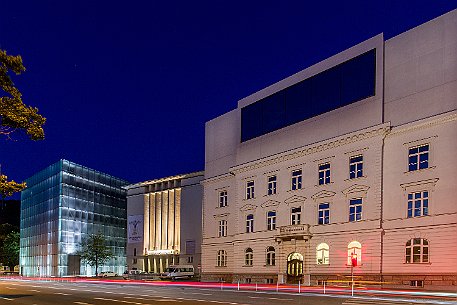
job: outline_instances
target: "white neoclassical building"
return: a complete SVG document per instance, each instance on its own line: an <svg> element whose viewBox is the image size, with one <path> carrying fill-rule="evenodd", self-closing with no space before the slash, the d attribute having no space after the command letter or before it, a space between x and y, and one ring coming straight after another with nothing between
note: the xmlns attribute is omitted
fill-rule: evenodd
<svg viewBox="0 0 457 305"><path fill-rule="evenodd" d="M239 101L236 109L207 122L203 214L202 279L266 283L300 282L315 285L322 281L347 279L351 271L351 256L358 260L354 272L356 279L383 282L388 286L457 289L457 9L388 40L381 34L314 65Z"/></svg>
<svg viewBox="0 0 457 305"><path fill-rule="evenodd" d="M204 177L203 171L150 180L126 186L127 192L127 224L128 228L127 249L127 264L129 270L139 270L154 273L162 273L169 265L186 264L194 265L196 272L200 268L201 250L202 188L200 183Z"/></svg>

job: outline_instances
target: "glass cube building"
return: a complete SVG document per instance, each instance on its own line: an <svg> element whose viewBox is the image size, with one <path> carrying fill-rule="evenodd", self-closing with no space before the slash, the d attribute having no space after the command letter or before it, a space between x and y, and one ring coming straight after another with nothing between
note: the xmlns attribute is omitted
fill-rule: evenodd
<svg viewBox="0 0 457 305"><path fill-rule="evenodd" d="M28 187L21 192L21 218L20 262L21 274L25 276L42 276L95 275L95 267L91 267L81 260L78 254L82 242L91 234L96 234L100 232L106 237L107 243L115 257L99 267L99 271L109 270L121 275L126 268L126 191L122 186L129 185L127 181L109 175L74 163L66 160L61 160L25 180Z"/></svg>

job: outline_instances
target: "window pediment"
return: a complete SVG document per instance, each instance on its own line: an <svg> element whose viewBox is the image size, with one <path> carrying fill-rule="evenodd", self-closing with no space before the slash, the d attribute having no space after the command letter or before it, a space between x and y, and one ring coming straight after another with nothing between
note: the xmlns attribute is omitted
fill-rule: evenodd
<svg viewBox="0 0 457 305"><path fill-rule="evenodd" d="M272 200L268 200L260 205L262 206L260 207L264 208L272 206L277 206L281 203L278 201Z"/></svg>
<svg viewBox="0 0 457 305"><path fill-rule="evenodd" d="M367 195L367 193L370 187L365 185L361 185L355 184L351 186L342 191L343 194L347 197L366 197Z"/></svg>
<svg viewBox="0 0 457 305"><path fill-rule="evenodd" d="M307 198L303 196L293 195L293 196L286 199L285 200L284 202L288 205L294 203L303 203Z"/></svg>
<svg viewBox="0 0 457 305"><path fill-rule="evenodd" d="M253 204L246 204L240 208L241 211L245 211L254 210L258 207L257 206Z"/></svg>
<svg viewBox="0 0 457 305"><path fill-rule="evenodd" d="M424 190L429 190L433 191L437 182L438 182L439 178L433 178L435 179L430 179L402 184L400 184L400 185L406 193L413 192Z"/></svg>
<svg viewBox="0 0 457 305"><path fill-rule="evenodd" d="M320 203L321 202L329 199L336 195L336 193L331 191L323 190L319 192L313 195L312 194L312 199L316 202Z"/></svg>

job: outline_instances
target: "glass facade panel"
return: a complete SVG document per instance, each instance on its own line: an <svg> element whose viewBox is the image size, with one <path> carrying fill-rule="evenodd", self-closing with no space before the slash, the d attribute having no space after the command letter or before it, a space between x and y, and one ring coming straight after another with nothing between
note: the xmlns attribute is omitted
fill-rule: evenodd
<svg viewBox="0 0 457 305"><path fill-rule="evenodd" d="M123 274L126 264L126 192L123 188L128 182L76 164L66 160L61 160L25 180L28 186L21 194L21 226L20 259L21 273L26 276L61 276L81 274L86 275L95 275L95 269L81 261L77 252L82 242L91 234L102 233L107 239L107 243L115 256L98 270L110 270L119 274ZM94 177L99 177L97 182Z"/></svg>
<svg viewBox="0 0 457 305"><path fill-rule="evenodd" d="M282 90L241 109L241 142L246 141L315 116L375 95L376 49L367 52Z"/></svg>

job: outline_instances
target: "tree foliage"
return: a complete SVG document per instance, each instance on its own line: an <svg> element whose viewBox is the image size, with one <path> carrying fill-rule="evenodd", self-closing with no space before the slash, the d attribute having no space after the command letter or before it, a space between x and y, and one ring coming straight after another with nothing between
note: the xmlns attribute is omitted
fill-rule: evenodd
<svg viewBox="0 0 457 305"><path fill-rule="evenodd" d="M12 232L10 232L5 238L3 244L2 254L3 260L3 264L4 264L10 267L10 270L14 270L14 267L19 264L19 259L20 237L20 233L16 231Z"/></svg>
<svg viewBox="0 0 457 305"><path fill-rule="evenodd" d="M45 123L46 119L38 113L38 109L24 104L22 100L22 94L15 86L10 76L11 73L18 75L25 71L21 56L14 56L8 55L6 51L0 49L0 92L5 96L0 96L0 134L11 140L12 134L20 131L25 132L30 139L35 140L40 140L44 139L44 133L43 126ZM10 196L15 192L22 190L25 186L25 183L17 183L14 181L8 181L6 176L0 174L0 194L2 198Z"/></svg>
<svg viewBox="0 0 457 305"><path fill-rule="evenodd" d="M13 270L15 266L19 264L19 239L20 241L19 233L19 229L16 227L9 224L2 224L0 227L0 262L3 264L9 266Z"/></svg>
<svg viewBox="0 0 457 305"><path fill-rule="evenodd" d="M101 233L96 234L91 234L86 240L81 243L81 249L78 254L81 256L81 260L89 264L90 266L95 267L97 276L98 274L98 267L106 262L114 256L110 248L106 244L107 242L105 236Z"/></svg>

